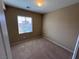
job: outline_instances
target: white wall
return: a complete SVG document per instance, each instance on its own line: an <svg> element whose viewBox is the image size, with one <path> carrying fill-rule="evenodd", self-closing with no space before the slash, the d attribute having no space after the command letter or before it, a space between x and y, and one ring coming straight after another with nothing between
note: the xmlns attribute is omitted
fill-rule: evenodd
<svg viewBox="0 0 79 59"><path fill-rule="evenodd" d="M53 41L54 41L59 44L65 47L71 51L75 50L74 49L74 48L78 34L79 30L79 4L74 4L76 5L73 5L69 7L58 10L57 11L46 14L45 13L43 24L43 32L44 36L46 36L50 38L52 38L48 40Z"/></svg>
<svg viewBox="0 0 79 59"><path fill-rule="evenodd" d="M1 21L0 23L0 59L6 59L6 55L4 46L2 38L1 29ZM2 18L2 0L0 0L0 21Z"/></svg>
<svg viewBox="0 0 79 59"><path fill-rule="evenodd" d="M4 47L1 34L1 27L0 30L0 59L6 59L6 56Z"/></svg>
<svg viewBox="0 0 79 59"><path fill-rule="evenodd" d="M3 6L4 4L2 0L0 0L0 59L11 59L12 58L11 53L9 41L7 29L6 23L5 16L3 8L5 8Z"/></svg>
<svg viewBox="0 0 79 59"><path fill-rule="evenodd" d="M7 29L6 21L4 11L2 11L4 10L0 11L1 13L0 14L1 20L0 21L1 25L2 37L3 42L5 49L7 57L7 59L11 59L12 58L10 45L8 34Z"/></svg>

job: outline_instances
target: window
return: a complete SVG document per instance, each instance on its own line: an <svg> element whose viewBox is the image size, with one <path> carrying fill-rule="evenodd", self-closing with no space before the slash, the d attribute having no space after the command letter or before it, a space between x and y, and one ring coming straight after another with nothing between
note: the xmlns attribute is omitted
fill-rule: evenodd
<svg viewBox="0 0 79 59"><path fill-rule="evenodd" d="M19 34L28 33L32 32L32 17L19 16L17 16L18 22L18 28Z"/></svg>

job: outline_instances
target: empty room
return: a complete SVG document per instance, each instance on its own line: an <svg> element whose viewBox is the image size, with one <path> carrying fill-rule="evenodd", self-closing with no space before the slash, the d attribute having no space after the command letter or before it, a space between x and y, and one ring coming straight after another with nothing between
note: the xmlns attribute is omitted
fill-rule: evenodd
<svg viewBox="0 0 79 59"><path fill-rule="evenodd" d="M79 59L79 0L0 0L0 59Z"/></svg>

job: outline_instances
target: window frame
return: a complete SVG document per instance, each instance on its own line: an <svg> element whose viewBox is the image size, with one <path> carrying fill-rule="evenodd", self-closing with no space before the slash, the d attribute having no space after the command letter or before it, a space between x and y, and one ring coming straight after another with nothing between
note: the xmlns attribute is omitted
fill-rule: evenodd
<svg viewBox="0 0 79 59"><path fill-rule="evenodd" d="M18 26L18 31L19 35L24 34L28 34L33 32L33 17L29 16L17 15L17 26L18 24L17 28ZM31 32L27 32L21 33L19 31L19 25L18 20L18 16L25 17L25 18L28 17L32 18L32 22L31 20L32 24L32 31Z"/></svg>

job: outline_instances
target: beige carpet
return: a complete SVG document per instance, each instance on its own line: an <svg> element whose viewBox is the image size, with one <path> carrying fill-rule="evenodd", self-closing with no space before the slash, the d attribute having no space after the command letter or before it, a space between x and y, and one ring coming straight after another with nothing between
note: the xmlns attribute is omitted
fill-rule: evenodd
<svg viewBox="0 0 79 59"><path fill-rule="evenodd" d="M42 38L33 40L28 39L31 41L26 41L18 43L16 44L18 45L14 45L12 48L12 51L13 59L71 59L71 53L70 53L62 48L61 48L58 46L52 43L45 39L40 39Z"/></svg>

